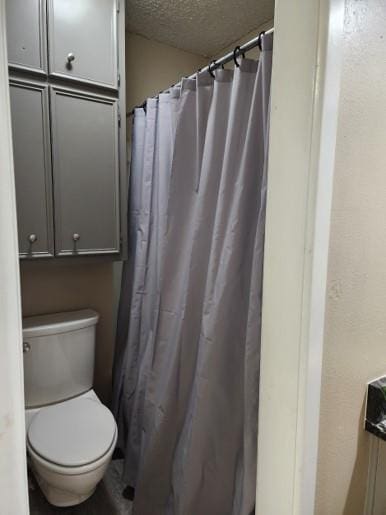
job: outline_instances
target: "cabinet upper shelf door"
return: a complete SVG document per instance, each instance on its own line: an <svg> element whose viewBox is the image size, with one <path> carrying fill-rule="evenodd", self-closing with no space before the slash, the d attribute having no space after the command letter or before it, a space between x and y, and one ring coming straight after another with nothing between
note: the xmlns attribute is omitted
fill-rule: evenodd
<svg viewBox="0 0 386 515"><path fill-rule="evenodd" d="M49 46L50 50L49 69L51 76L68 77L84 82L116 89L117 85L117 9L116 0L48 0L49 22Z"/></svg>
<svg viewBox="0 0 386 515"><path fill-rule="evenodd" d="M48 114L48 95L47 88L43 85L11 81L10 90L13 139L18 224L19 244L19 249L21 257L52 256L54 252L53 241L52 206L52 182Z"/></svg>
<svg viewBox="0 0 386 515"><path fill-rule="evenodd" d="M45 74L47 69L46 60L46 0L7 0L6 5L7 38L8 52L8 60L11 67L13 68Z"/></svg>
<svg viewBox="0 0 386 515"><path fill-rule="evenodd" d="M51 115L54 183L55 229L56 253L62 255L117 253L120 249L119 204L118 126L117 100L113 98L83 93L77 90L61 88L51 86Z"/></svg>

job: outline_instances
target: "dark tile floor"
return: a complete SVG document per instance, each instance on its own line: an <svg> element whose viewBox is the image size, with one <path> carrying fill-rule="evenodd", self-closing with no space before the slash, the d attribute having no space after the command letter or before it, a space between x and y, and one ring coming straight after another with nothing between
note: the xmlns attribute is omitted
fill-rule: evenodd
<svg viewBox="0 0 386 515"><path fill-rule="evenodd" d="M29 487L30 515L131 515L132 511L132 503L122 496L122 492L126 486L122 483L121 477L123 462L122 460L113 460L104 478L99 484L94 494L82 504L73 507L63 508L54 507L49 504L44 497L31 473L29 471Z"/></svg>

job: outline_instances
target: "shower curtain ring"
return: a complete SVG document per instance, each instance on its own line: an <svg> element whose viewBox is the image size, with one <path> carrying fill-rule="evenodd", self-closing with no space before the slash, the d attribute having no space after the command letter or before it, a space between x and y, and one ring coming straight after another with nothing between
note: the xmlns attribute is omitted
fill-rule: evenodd
<svg viewBox="0 0 386 515"><path fill-rule="evenodd" d="M241 66L240 65L236 59L237 55L242 55L243 58L245 58L245 53L241 51L241 47L240 46L236 46L233 52L233 59L236 66L237 67Z"/></svg>
<svg viewBox="0 0 386 515"><path fill-rule="evenodd" d="M208 72L211 76L211 77L215 79L215 76L211 68L212 65L216 63L216 60L213 60L209 63L208 68Z"/></svg>
<svg viewBox="0 0 386 515"><path fill-rule="evenodd" d="M261 52L262 50L262 39L265 33L265 31L261 31L263 32L260 32L258 39L258 46Z"/></svg>

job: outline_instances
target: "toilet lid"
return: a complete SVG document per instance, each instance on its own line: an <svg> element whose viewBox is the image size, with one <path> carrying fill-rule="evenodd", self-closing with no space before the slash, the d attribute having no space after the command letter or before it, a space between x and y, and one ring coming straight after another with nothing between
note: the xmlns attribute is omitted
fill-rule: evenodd
<svg viewBox="0 0 386 515"><path fill-rule="evenodd" d="M112 444L116 430L116 424L111 412L102 404L92 399L75 399L41 409L32 420L28 432L28 441L33 450L43 458L53 463L63 466L73 467L85 465L96 461L108 451Z"/></svg>

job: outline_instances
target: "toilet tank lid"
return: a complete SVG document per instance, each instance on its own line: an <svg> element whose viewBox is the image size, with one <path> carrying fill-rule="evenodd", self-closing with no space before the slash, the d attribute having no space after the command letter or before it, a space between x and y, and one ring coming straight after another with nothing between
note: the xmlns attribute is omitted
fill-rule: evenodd
<svg viewBox="0 0 386 515"><path fill-rule="evenodd" d="M73 331L95 325L98 321L99 317L98 313L90 309L85 309L81 310L28 317L23 319L23 337L37 337Z"/></svg>

